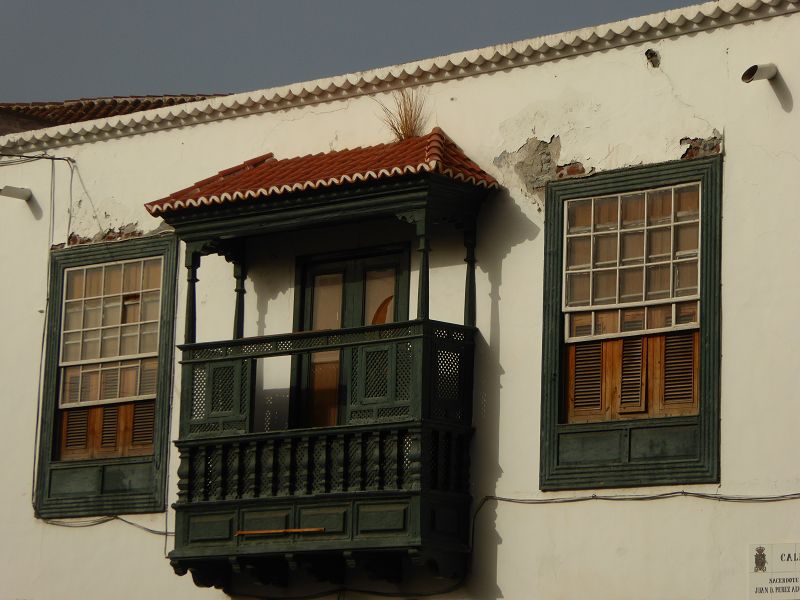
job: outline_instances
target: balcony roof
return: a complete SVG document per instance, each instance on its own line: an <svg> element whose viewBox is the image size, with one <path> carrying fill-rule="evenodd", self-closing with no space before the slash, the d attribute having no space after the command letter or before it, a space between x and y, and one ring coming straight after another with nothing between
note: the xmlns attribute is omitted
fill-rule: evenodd
<svg viewBox="0 0 800 600"><path fill-rule="evenodd" d="M158 216L188 209L247 201L262 201L281 195L344 186L348 184L430 173L434 173L481 188L494 189L499 187L497 181L466 156L461 150L438 126L427 135L390 143L277 160L271 153L254 158L161 199L144 205L151 215Z"/></svg>

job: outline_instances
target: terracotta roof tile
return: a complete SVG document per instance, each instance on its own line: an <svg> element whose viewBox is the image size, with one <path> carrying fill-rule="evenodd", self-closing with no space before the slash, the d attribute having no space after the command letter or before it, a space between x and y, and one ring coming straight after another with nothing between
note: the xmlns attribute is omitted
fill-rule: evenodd
<svg viewBox="0 0 800 600"><path fill-rule="evenodd" d="M214 205L336 186L357 182L390 178L409 174L436 173L480 187L491 189L498 188L498 182L467 157L453 141L438 127L429 134L397 142L278 160L271 154L265 154L228 169L157 201L144 205L153 216L193 207Z"/></svg>
<svg viewBox="0 0 800 600"><path fill-rule="evenodd" d="M0 110L41 122L41 127L50 127L121 115L208 99L216 95L181 95L143 96L111 97L88 98L55 102L7 103L0 103Z"/></svg>

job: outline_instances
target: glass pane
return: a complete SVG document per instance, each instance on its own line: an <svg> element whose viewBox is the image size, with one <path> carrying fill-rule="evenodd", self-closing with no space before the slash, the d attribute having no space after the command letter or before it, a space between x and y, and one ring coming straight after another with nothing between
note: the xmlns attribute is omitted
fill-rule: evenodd
<svg viewBox="0 0 800 600"><path fill-rule="evenodd" d="M64 333L62 353L62 362L68 362L76 361L80 360L80 346L81 334L78 332L74 333Z"/></svg>
<svg viewBox="0 0 800 600"><path fill-rule="evenodd" d="M676 324L689 324L698 322L698 306L696 301L686 302L676 304Z"/></svg>
<svg viewBox="0 0 800 600"><path fill-rule="evenodd" d="M569 321L570 325L569 329L570 333L570 337L578 337L592 335L592 313L574 313L569 316Z"/></svg>
<svg viewBox="0 0 800 600"><path fill-rule="evenodd" d="M635 268L631 269L620 269L620 303L637 302L643 301L643 280L644 274L642 268Z"/></svg>
<svg viewBox="0 0 800 600"><path fill-rule="evenodd" d="M108 265L105 267L104 280L104 295L119 294L122 288L122 265Z"/></svg>
<svg viewBox="0 0 800 600"><path fill-rule="evenodd" d="M119 355L119 330L115 327L102 330L101 343L101 357L106 358L117 356Z"/></svg>
<svg viewBox="0 0 800 600"><path fill-rule="evenodd" d="M698 247L698 223L675 226L675 258L685 258L697 255Z"/></svg>
<svg viewBox="0 0 800 600"><path fill-rule="evenodd" d="M341 327L342 292L343 274L339 273L319 275L314 277L313 300L312 330L337 329Z"/></svg>
<svg viewBox="0 0 800 600"><path fill-rule="evenodd" d="M81 301L73 301L71 302L66 302L65 306L64 325L64 331L76 330L81 328L82 320L82 313L83 309Z"/></svg>
<svg viewBox="0 0 800 600"><path fill-rule="evenodd" d="M152 259L144 261L143 284L143 289L160 289L161 283L161 259Z"/></svg>
<svg viewBox="0 0 800 600"><path fill-rule="evenodd" d="M596 334L604 334L619 333L619 311L615 310L610 311L598 311L595 316L596 326Z"/></svg>
<svg viewBox="0 0 800 600"><path fill-rule="evenodd" d="M69 367L63 370L63 377L61 403L64 404L74 404L79 402L80 398L80 377L81 367Z"/></svg>
<svg viewBox="0 0 800 600"><path fill-rule="evenodd" d="M581 236L568 238L567 245L567 266L568 270L585 269L589 268L590 262L591 236Z"/></svg>
<svg viewBox="0 0 800 600"><path fill-rule="evenodd" d="M598 271L593 273L593 304L611 304L616 303L617 281L617 273L615 269L610 271Z"/></svg>
<svg viewBox="0 0 800 600"><path fill-rule="evenodd" d="M687 262L677 263L674 266L675 270L674 279L675 289L674 296L685 296L697 294L698 274L697 261Z"/></svg>
<svg viewBox="0 0 800 600"><path fill-rule="evenodd" d="M84 331L82 338L81 360L91 359L95 359L99 357L100 345L100 330L92 330L90 331Z"/></svg>
<svg viewBox="0 0 800 600"><path fill-rule="evenodd" d="M396 276L394 267L380 270L366 271L364 325L375 325L394 322L394 297Z"/></svg>
<svg viewBox="0 0 800 600"><path fill-rule="evenodd" d="M121 322L123 323L137 323L140 319L140 294L131 294L122 297Z"/></svg>
<svg viewBox="0 0 800 600"><path fill-rule="evenodd" d="M101 304L102 302L100 298L85 300L83 309L83 329L100 327L101 322Z"/></svg>
<svg viewBox="0 0 800 600"><path fill-rule="evenodd" d="M621 200L622 212L622 228L637 228L644 226L645 214L645 202L644 194L640 194L623 195Z"/></svg>
<svg viewBox="0 0 800 600"><path fill-rule="evenodd" d="M668 223L671 221L672 205L672 189L647 192L647 221L648 225L655 225Z"/></svg>
<svg viewBox="0 0 800 600"><path fill-rule="evenodd" d="M120 373L119 386L119 398L128 397L137 395L138 373L138 363L123 363Z"/></svg>
<svg viewBox="0 0 800 600"><path fill-rule="evenodd" d="M120 353L121 356L130 355L134 355L138 353L139 340L138 331L138 325L131 325L129 326L125 326L121 328Z"/></svg>
<svg viewBox="0 0 800 600"><path fill-rule="evenodd" d="M672 304L666 305L647 307L647 325L649 329L670 327L672 323Z"/></svg>
<svg viewBox="0 0 800 600"><path fill-rule="evenodd" d="M154 322L154 323L141 324L140 343L139 352L142 353L157 352L158 332L158 324Z"/></svg>
<svg viewBox="0 0 800 600"><path fill-rule="evenodd" d="M154 292L149 292L142 294L141 317L141 321L157 321L159 318L159 299L160 293L156 291Z"/></svg>
<svg viewBox="0 0 800 600"><path fill-rule="evenodd" d="M97 401L99 398L99 389L100 375L98 370L89 371L83 370L81 378L80 402L86 402Z"/></svg>
<svg viewBox="0 0 800 600"><path fill-rule="evenodd" d="M121 296L112 296L103 299L103 309L102 322L103 326L111 326L120 324L121 312Z"/></svg>
<svg viewBox="0 0 800 600"><path fill-rule="evenodd" d="M613 230L617 229L618 215L617 217L618 205L617 197L609 197L596 199L594 205L594 230L598 231Z"/></svg>
<svg viewBox="0 0 800 600"><path fill-rule="evenodd" d="M571 273L567 275L566 302L567 306L584 306L589 304L589 273Z"/></svg>
<svg viewBox="0 0 800 600"><path fill-rule="evenodd" d="M66 299L78 299L83 297L84 273L83 269L73 270L66 273Z"/></svg>
<svg viewBox="0 0 800 600"><path fill-rule="evenodd" d="M123 273L123 292L138 292L141 288L142 262L134 262L132 263L125 263Z"/></svg>
<svg viewBox="0 0 800 600"><path fill-rule="evenodd" d="M609 235L595 236L594 241L595 245L594 250L594 267L612 267L617 265L617 237L614 233L613 235Z"/></svg>
<svg viewBox="0 0 800 600"><path fill-rule="evenodd" d="M118 397L119 379L119 369L117 365L115 365L111 368L106 368L101 371L100 388L100 399L115 399Z"/></svg>
<svg viewBox="0 0 800 600"><path fill-rule="evenodd" d="M675 220L679 221L694 220L699 218L699 185L695 184L688 186L675 189Z"/></svg>
<svg viewBox="0 0 800 600"><path fill-rule="evenodd" d="M669 260L671 251L671 228L660 228L647 231L648 236L647 257L647 262L660 262Z"/></svg>
<svg viewBox="0 0 800 600"><path fill-rule="evenodd" d="M139 395L151 395L156 393L157 383L157 359L147 359L141 361L141 373L139 385Z"/></svg>
<svg viewBox="0 0 800 600"><path fill-rule="evenodd" d="M84 297L96 297L102 295L102 275L103 271L102 267L86 269L85 292Z"/></svg>
<svg viewBox="0 0 800 600"><path fill-rule="evenodd" d="M622 331L626 332L633 331L639 331L644 329L645 308L635 308L633 309L624 309L621 311Z"/></svg>
<svg viewBox="0 0 800 600"><path fill-rule="evenodd" d="M568 202L568 233L585 233L591 231L591 200L586 200L574 201Z"/></svg>
<svg viewBox="0 0 800 600"><path fill-rule="evenodd" d="M646 282L646 300L665 298L669 297L670 293L670 265L657 265L659 266L647 267Z"/></svg>
<svg viewBox="0 0 800 600"><path fill-rule="evenodd" d="M644 259L644 233L640 231L639 232L625 233L621 234L620 241L620 260L622 265L641 264Z"/></svg>

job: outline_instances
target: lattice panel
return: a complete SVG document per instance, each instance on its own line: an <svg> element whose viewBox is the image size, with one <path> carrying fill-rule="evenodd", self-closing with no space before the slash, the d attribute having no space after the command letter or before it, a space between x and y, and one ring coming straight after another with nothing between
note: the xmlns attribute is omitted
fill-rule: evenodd
<svg viewBox="0 0 800 600"><path fill-rule="evenodd" d="M233 410L234 393L234 371L232 366L215 367L212 372L211 409L211 413L225 412L229 412Z"/></svg>
<svg viewBox="0 0 800 600"><path fill-rule="evenodd" d="M389 352L386 350L365 351L365 392L364 394L366 398L377 398L386 397L388 393L389 359Z"/></svg>
<svg viewBox="0 0 800 600"><path fill-rule="evenodd" d="M436 395L438 402L449 403L454 403L458 401L460 388L459 384L460 366L460 357L459 353L449 350L439 349L437 353Z"/></svg>
<svg viewBox="0 0 800 600"><path fill-rule="evenodd" d="M207 375L205 366L197 366L193 368L193 381L192 392L191 415L191 420L200 420L205 419L207 415L206 392Z"/></svg>
<svg viewBox="0 0 800 600"><path fill-rule="evenodd" d="M240 454L238 446L232 446L227 449L225 455L225 496L229 499L234 499L239 497L240 493L239 487L240 481L239 473L240 459Z"/></svg>
<svg viewBox="0 0 800 600"><path fill-rule="evenodd" d="M263 497L273 496L275 492L274 485L275 461L274 442L268 440L260 447L259 468L259 495Z"/></svg>
<svg viewBox="0 0 800 600"><path fill-rule="evenodd" d="M391 406L393 407L376 408L375 415L376 419L383 421L395 419L408 416L410 412L409 406Z"/></svg>
<svg viewBox="0 0 800 600"><path fill-rule="evenodd" d="M409 403L410 398L410 392L412 376L412 360L413 356L412 345L409 341L408 343L398 343L396 346L396 366L395 401L399 404Z"/></svg>
<svg viewBox="0 0 800 600"><path fill-rule="evenodd" d="M327 491L327 455L326 440L323 438L314 441L311 456L311 462L310 469L312 473L313 483L313 488L314 493L323 493Z"/></svg>

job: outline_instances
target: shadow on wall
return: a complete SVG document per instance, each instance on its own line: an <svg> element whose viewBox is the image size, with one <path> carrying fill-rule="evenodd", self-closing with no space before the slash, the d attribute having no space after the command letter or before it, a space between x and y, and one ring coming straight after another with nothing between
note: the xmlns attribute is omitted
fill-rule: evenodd
<svg viewBox="0 0 800 600"><path fill-rule="evenodd" d="M500 393L505 372L500 362L500 309L503 262L514 246L533 240L540 234L540 228L526 216L504 189L484 204L479 221L478 247L476 252L479 268L486 273L490 284L490 325L487 340L481 333L476 337L475 386L473 420L476 431L472 448L473 480L473 507L477 506L482 497L496 494L497 483L503 472L499 462ZM496 508L491 504L484 507L475 522L472 573L469 589L475 597L490 599L503 598L502 590L497 586L497 550L502 541L496 530Z"/></svg>
<svg viewBox="0 0 800 600"><path fill-rule="evenodd" d="M769 83L778 100L784 112L789 113L793 111L793 98L790 89L780 71L769 81Z"/></svg>

